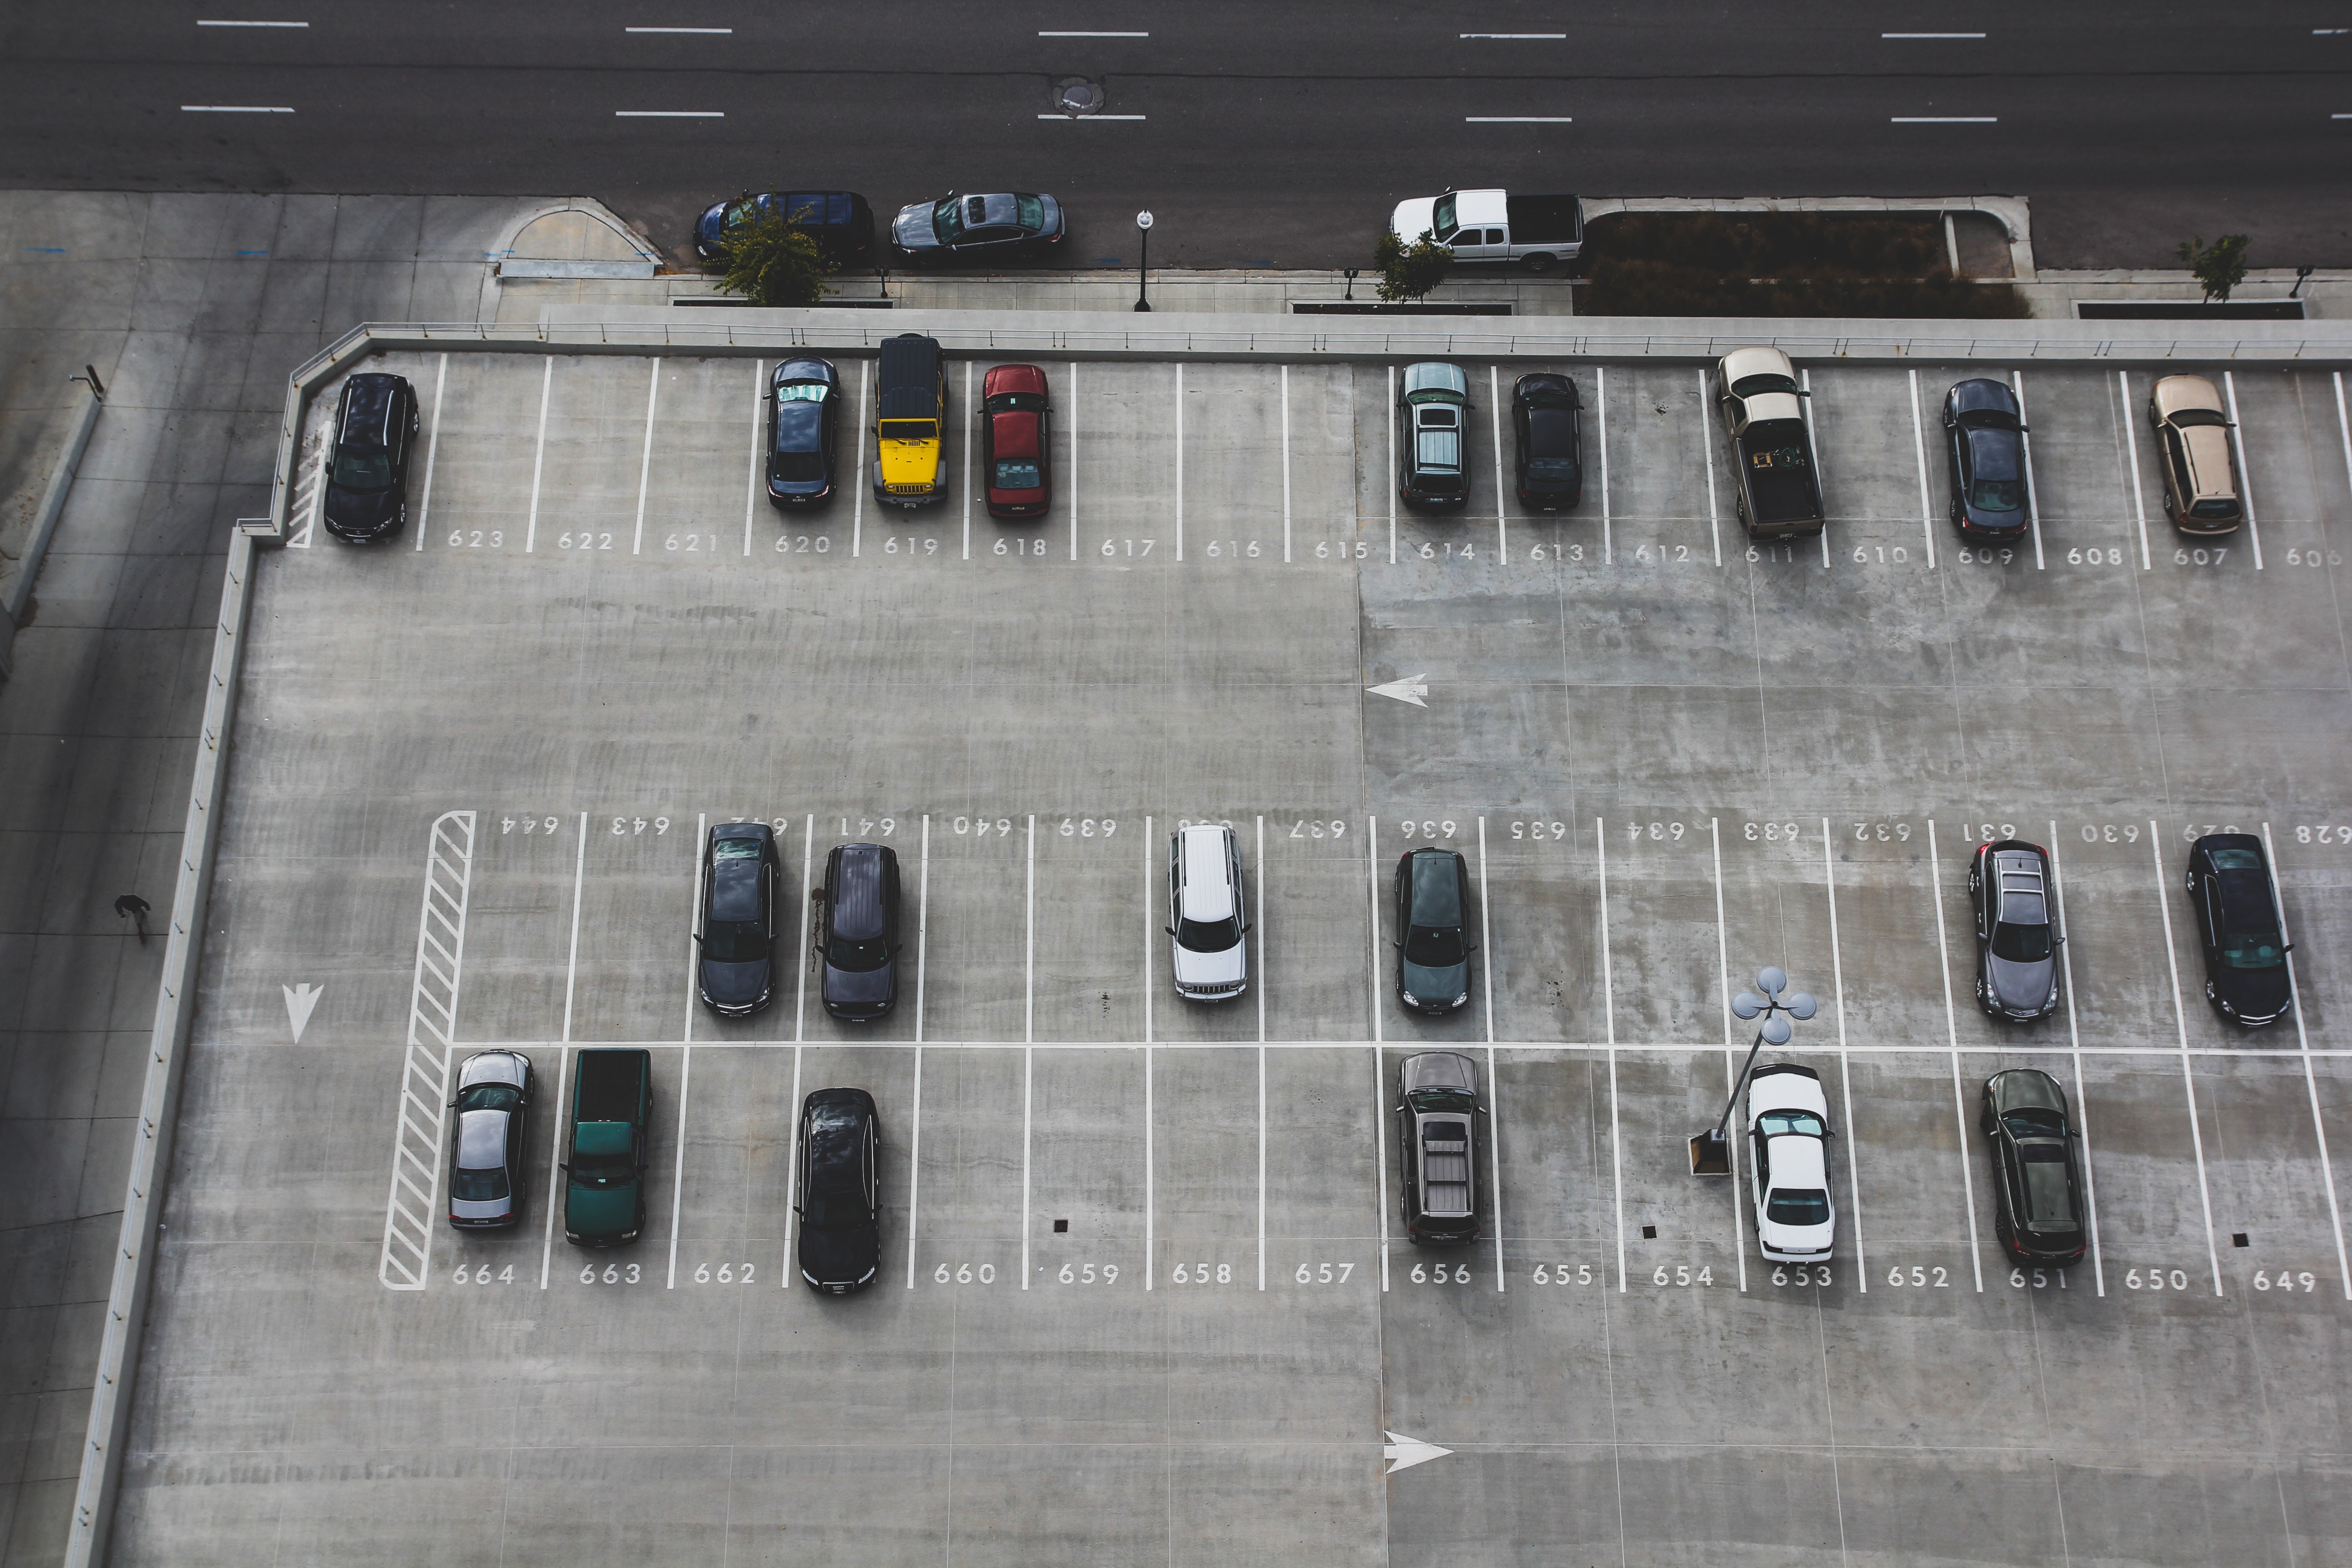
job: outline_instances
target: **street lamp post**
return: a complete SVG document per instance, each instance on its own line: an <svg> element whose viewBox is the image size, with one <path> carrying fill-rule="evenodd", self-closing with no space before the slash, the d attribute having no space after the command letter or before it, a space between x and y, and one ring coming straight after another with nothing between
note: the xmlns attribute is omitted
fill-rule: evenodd
<svg viewBox="0 0 2352 1568"><path fill-rule="evenodd" d="M1148 266L1148 247L1149 235L1154 222L1153 215L1147 210L1138 213L1135 221L1139 233L1141 247L1139 265L1139 297L1132 310L1138 312L1150 312L1152 309L1147 299L1146 269Z"/></svg>
<svg viewBox="0 0 2352 1568"><path fill-rule="evenodd" d="M1744 1083L1763 1044L1771 1043L1777 1047L1787 1045L1792 1037L1791 1020L1809 1020L1818 1012L1816 999L1806 992L1788 992L1788 975L1775 965L1759 971L1756 993L1741 992L1731 1000L1731 1011L1743 1019L1761 1018L1755 1039L1716 1126L1688 1139L1693 1175L1730 1175L1733 1167L1726 1130Z"/></svg>

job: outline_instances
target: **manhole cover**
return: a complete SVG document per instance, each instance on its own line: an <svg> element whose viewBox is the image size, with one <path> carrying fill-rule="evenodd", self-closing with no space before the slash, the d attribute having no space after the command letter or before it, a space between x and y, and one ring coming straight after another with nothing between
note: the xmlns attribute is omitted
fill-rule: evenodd
<svg viewBox="0 0 2352 1568"><path fill-rule="evenodd" d="M1055 104L1060 112L1072 115L1088 114L1101 110L1106 101L1106 95L1101 84L1082 79L1071 79L1057 84Z"/></svg>

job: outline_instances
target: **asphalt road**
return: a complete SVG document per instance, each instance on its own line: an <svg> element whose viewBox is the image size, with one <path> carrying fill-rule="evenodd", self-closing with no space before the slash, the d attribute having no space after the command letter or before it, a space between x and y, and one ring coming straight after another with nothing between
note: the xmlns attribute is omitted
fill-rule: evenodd
<svg viewBox="0 0 2352 1568"><path fill-rule="evenodd" d="M556 7L364 6L343 0L141 0L94 10L13 1L0 32L0 184L26 187L474 194L591 193L640 223L674 253L699 205L746 186L787 184L857 188L882 210L956 189L1032 187L1060 195L1074 211L1073 264L1134 263L1136 208L1156 211L1154 259L1173 265L1356 265L1395 198L1482 183L1605 195L2017 194L2032 199L2043 266L2162 266L2189 233L2248 232L2256 265L2351 263L2352 11L2322 3L2231 7L1834 3L1804 9L1667 4L1562 9L1494 0L1437 11L1324 4L1107 3L1004 6L606 3ZM1056 82L1078 76L1103 83L1112 121L1046 120ZM188 105L291 112L190 112Z"/></svg>

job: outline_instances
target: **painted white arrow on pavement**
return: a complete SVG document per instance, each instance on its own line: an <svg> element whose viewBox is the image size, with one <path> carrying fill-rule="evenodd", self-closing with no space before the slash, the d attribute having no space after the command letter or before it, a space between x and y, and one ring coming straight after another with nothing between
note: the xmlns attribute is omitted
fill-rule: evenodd
<svg viewBox="0 0 2352 1568"><path fill-rule="evenodd" d="M317 1004L323 993L323 987L315 987L308 983L299 983L293 987L281 986L295 1043L299 1044Z"/></svg>
<svg viewBox="0 0 2352 1568"><path fill-rule="evenodd" d="M1366 689L1369 692L1391 698L1419 707L1427 707L1425 700L1429 689L1425 674L1370 686Z"/></svg>
<svg viewBox="0 0 2352 1568"><path fill-rule="evenodd" d="M1386 1435L1391 1441L1383 1447L1383 1457L1389 1463L1388 1475L1451 1454L1451 1450L1390 1431Z"/></svg>

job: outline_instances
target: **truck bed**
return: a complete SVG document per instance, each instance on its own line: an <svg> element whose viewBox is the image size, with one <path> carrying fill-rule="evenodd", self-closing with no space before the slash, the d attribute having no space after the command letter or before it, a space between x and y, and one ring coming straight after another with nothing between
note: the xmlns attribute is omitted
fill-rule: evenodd
<svg viewBox="0 0 2352 1568"><path fill-rule="evenodd" d="M1571 244L1580 242L1582 225L1580 201L1574 195L1528 195L1508 194L1506 202L1511 243L1514 247L1530 245Z"/></svg>
<svg viewBox="0 0 2352 1568"><path fill-rule="evenodd" d="M643 1049L591 1049L579 1052L577 1063L578 1075L574 1102L575 1122L635 1122L643 1111L645 1085L649 1081L650 1054Z"/></svg>
<svg viewBox="0 0 2352 1568"><path fill-rule="evenodd" d="M1822 521L1822 502L1806 433L1801 421L1774 421L1752 426L1738 444L1743 482L1749 500L1751 531Z"/></svg>

